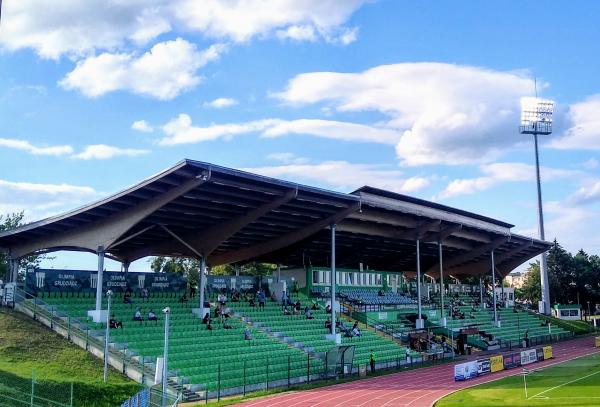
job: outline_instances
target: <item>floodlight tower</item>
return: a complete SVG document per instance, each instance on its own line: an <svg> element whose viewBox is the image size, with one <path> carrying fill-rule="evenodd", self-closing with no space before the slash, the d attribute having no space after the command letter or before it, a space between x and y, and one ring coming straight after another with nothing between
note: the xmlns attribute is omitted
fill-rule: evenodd
<svg viewBox="0 0 600 407"><path fill-rule="evenodd" d="M525 97L521 99L521 115L520 134L532 134L534 138L535 156L537 188L539 235L541 240L545 240L540 173L538 143L538 135L548 135L552 133L552 119L554 102L549 100L531 97ZM551 309L550 300L546 253L542 253L541 257L540 266L541 289L542 301L540 312L548 315Z"/></svg>

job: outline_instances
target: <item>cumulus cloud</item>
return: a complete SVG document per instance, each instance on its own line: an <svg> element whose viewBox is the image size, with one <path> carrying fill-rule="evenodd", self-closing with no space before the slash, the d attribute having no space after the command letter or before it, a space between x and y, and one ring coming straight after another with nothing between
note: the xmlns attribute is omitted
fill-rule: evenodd
<svg viewBox="0 0 600 407"><path fill-rule="evenodd" d="M221 97L223 98L218 98L211 101L212 102L207 102L202 105L205 107L207 107L219 109L233 106L238 104L238 100L231 98L227 98Z"/></svg>
<svg viewBox="0 0 600 407"><path fill-rule="evenodd" d="M145 133L149 133L153 132L153 128L147 121L143 120L137 120L132 123L131 128L132 129L141 132Z"/></svg>
<svg viewBox="0 0 600 407"><path fill-rule="evenodd" d="M292 134L303 135L357 142L370 142L394 145L400 139L401 134L391 129L352 123L328 120L312 119L285 120L272 118L239 123L215 124L203 127L192 125L191 117L186 114L182 114L171 120L162 127L166 136L158 142L163 145L170 145L194 143L215 140L221 138L228 139L237 135L257 133L266 138L274 138Z"/></svg>
<svg viewBox="0 0 600 407"><path fill-rule="evenodd" d="M46 0L20 0L4 2L0 45L10 50L28 48L33 49L42 57L55 59L65 54L74 57L88 56L99 50L115 50L131 44L139 45L148 43L162 34L174 31L198 33L207 37L225 41L244 42L256 37L267 37L284 32L289 39L313 41L309 33L315 38L343 44L347 43L351 30L344 25L350 17L366 0L346 0L342 2L334 0L271 0L236 0L232 1L206 0L199 2L195 0L53 0L50 8Z"/></svg>
<svg viewBox="0 0 600 407"><path fill-rule="evenodd" d="M75 159L88 160L97 159L102 160L120 156L134 157L147 154L151 151L150 150L122 148L102 144L98 144L96 145L92 145L86 146L84 150L77 154L71 156Z"/></svg>
<svg viewBox="0 0 600 407"><path fill-rule="evenodd" d="M364 0L345 0L341 2L334 0L274 0L270 1L254 0L238 0L226 2L219 0L207 0L200 2L193 0L181 0L173 8L175 17L189 29L201 32L209 36L217 38L225 38L238 42L245 42L258 35L267 36L274 32L279 36L283 35L287 38L312 41L314 37L319 36L330 42L338 42L341 36L347 35L347 29L344 25L354 11L368 1Z"/></svg>
<svg viewBox="0 0 600 407"><path fill-rule="evenodd" d="M96 198L100 195L92 188L87 186L80 186L68 184L46 184L8 181L0 179L0 213L8 213L24 211L26 216L27 220L33 220L37 218L49 216L70 207L74 207Z"/></svg>
<svg viewBox="0 0 600 407"><path fill-rule="evenodd" d="M31 154L36 155L40 155L59 156L71 154L73 152L73 148L69 145L47 146L42 147L36 146L25 140L15 139L0 138L0 147L4 147L24 151Z"/></svg>
<svg viewBox="0 0 600 407"><path fill-rule="evenodd" d="M510 182L533 182L535 179L535 167L531 165L522 163L510 162L508 163L496 163L483 165L479 168L484 175L480 177L464 179L458 179L451 181L443 191L438 195L437 199L445 199L461 195L471 194L489 189L501 183ZM550 181L559 178L575 177L581 174L577 171L543 167L541 167L541 173L543 181Z"/></svg>
<svg viewBox="0 0 600 407"><path fill-rule="evenodd" d="M579 103L572 104L568 109L567 118L571 126L561 136L552 140L547 146L557 149L577 149L586 150L591 149L596 150L600 150L600 94L596 94Z"/></svg>
<svg viewBox="0 0 600 407"><path fill-rule="evenodd" d="M173 99L181 93L191 89L200 83L201 78L196 71L211 61L219 58L226 48L223 44L216 44L203 51L198 51L195 45L181 38L175 40L162 42L155 45L147 52L140 56L130 53L103 53L97 56L91 56L77 63L75 69L67 74L58 84L68 90L77 90L88 97L98 97L110 92L123 90L163 100Z"/></svg>
<svg viewBox="0 0 600 407"><path fill-rule="evenodd" d="M375 67L360 73L317 72L300 74L292 79L284 90L273 95L292 105L321 103L340 112L352 112L375 111L385 115L385 126L401 135L396 143L396 153L404 165L486 163L494 160L505 150L523 141L516 128L519 122L520 98L530 93L534 85L533 80L524 73L496 71L482 68L441 63L401 63Z"/></svg>
<svg viewBox="0 0 600 407"><path fill-rule="evenodd" d="M272 177L289 179L293 181L314 183L341 191L346 192L353 190L365 185L369 185L380 188L401 193L413 193L429 185L430 179L422 177L405 177L401 171L380 165L351 163L346 161L328 161L314 164L289 164L278 166L268 166L247 168L243 170Z"/></svg>

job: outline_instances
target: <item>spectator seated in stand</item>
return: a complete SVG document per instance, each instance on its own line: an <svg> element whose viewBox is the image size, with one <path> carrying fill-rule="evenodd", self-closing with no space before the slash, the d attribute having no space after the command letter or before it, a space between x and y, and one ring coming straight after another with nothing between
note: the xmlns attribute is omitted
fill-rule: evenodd
<svg viewBox="0 0 600 407"><path fill-rule="evenodd" d="M119 328L123 329L123 325L121 321L116 320L115 315L113 314L110 319L109 322L109 328L114 329Z"/></svg>
<svg viewBox="0 0 600 407"><path fill-rule="evenodd" d="M332 305L327 304L325 309L326 313L331 314L332 311L331 306Z"/></svg>
<svg viewBox="0 0 600 407"><path fill-rule="evenodd" d="M224 322L223 323L223 328L226 329L233 329L233 326L232 326L229 318L225 318Z"/></svg>
<svg viewBox="0 0 600 407"><path fill-rule="evenodd" d="M134 314L133 320L136 321L142 322L143 320L142 314L140 308L137 308Z"/></svg>
<svg viewBox="0 0 600 407"><path fill-rule="evenodd" d="M227 300L227 298L225 294L221 293L218 296L218 303L222 305L223 307L226 304Z"/></svg>
<svg viewBox="0 0 600 407"><path fill-rule="evenodd" d="M207 324L210 320L211 318L210 319L210 314L208 311L203 318L202 320L202 324Z"/></svg>
<svg viewBox="0 0 600 407"><path fill-rule="evenodd" d="M188 301L187 294L185 293L180 297L179 302L182 303L187 303Z"/></svg>
<svg viewBox="0 0 600 407"><path fill-rule="evenodd" d="M235 289L233 289L231 295L231 301L234 302L239 302L240 300L240 296L239 292Z"/></svg>
<svg viewBox="0 0 600 407"><path fill-rule="evenodd" d="M253 339L249 329L247 328L245 328L244 331L244 340L245 340L249 341Z"/></svg>
<svg viewBox="0 0 600 407"><path fill-rule="evenodd" d="M264 310L265 306L266 296L265 297L265 293L262 289L258 291L257 296L259 304L259 309Z"/></svg>
<svg viewBox="0 0 600 407"><path fill-rule="evenodd" d="M331 330L332 322L331 324L331 319L328 318L325 322L325 328L329 330Z"/></svg>
<svg viewBox="0 0 600 407"><path fill-rule="evenodd" d="M351 331L353 336L355 336L360 337L362 334L358 326L358 322L355 322L353 326Z"/></svg>
<svg viewBox="0 0 600 407"><path fill-rule="evenodd" d="M383 289L380 289L378 292L378 296L382 297L385 296L385 293Z"/></svg>
<svg viewBox="0 0 600 407"><path fill-rule="evenodd" d="M141 293L140 295L142 299L142 302L148 302L149 300L149 293L148 289L144 287L144 288L141 289Z"/></svg>
<svg viewBox="0 0 600 407"><path fill-rule="evenodd" d="M308 319L314 319L314 316L312 315L312 311L310 310L308 306L306 306L304 310L304 314L307 320Z"/></svg>
<svg viewBox="0 0 600 407"><path fill-rule="evenodd" d="M300 312L302 311L301 304L301 303L298 299L294 305L294 314L300 314Z"/></svg>
<svg viewBox="0 0 600 407"><path fill-rule="evenodd" d="M319 303L313 300L312 302L312 306L311 309L314 310L320 310L321 308L322 307L318 304Z"/></svg>
<svg viewBox="0 0 600 407"><path fill-rule="evenodd" d="M290 315L292 314L287 305L285 307L284 305L283 311L283 315Z"/></svg>
<svg viewBox="0 0 600 407"><path fill-rule="evenodd" d="M207 323L207 330L214 330L214 328L212 324L212 319L209 319Z"/></svg>
<svg viewBox="0 0 600 407"><path fill-rule="evenodd" d="M256 307L256 305L254 297L250 297L248 301L248 305L251 307Z"/></svg>
<svg viewBox="0 0 600 407"><path fill-rule="evenodd" d="M158 319L157 316L151 308L149 312L148 311L147 320L150 321L155 321L156 325L158 323Z"/></svg>
<svg viewBox="0 0 600 407"><path fill-rule="evenodd" d="M123 297L123 303L127 304L131 304L133 303L131 299L131 293L128 291L126 291Z"/></svg>

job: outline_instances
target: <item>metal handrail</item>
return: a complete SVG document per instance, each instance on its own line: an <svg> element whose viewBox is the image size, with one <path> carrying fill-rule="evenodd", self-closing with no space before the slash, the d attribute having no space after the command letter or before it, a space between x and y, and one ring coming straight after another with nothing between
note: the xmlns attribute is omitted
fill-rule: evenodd
<svg viewBox="0 0 600 407"><path fill-rule="evenodd" d="M15 288L15 302L28 309L33 313L35 319L39 314L50 320L52 329L55 324L67 332L69 341L73 335L86 342L86 351L90 343L101 349L104 349L104 342L89 334L92 329L83 330L72 324L75 319L78 323L85 324L80 318L73 318L67 315L67 323L65 324L62 317L55 315L53 311L46 310L44 306L51 309L57 307L37 298L33 297L33 302L27 297L27 293L20 289ZM149 368L145 363L140 363L127 354L125 349L122 351L111 349L109 346L108 353L116 358L121 358L129 366L134 368L143 377L154 377L154 370Z"/></svg>

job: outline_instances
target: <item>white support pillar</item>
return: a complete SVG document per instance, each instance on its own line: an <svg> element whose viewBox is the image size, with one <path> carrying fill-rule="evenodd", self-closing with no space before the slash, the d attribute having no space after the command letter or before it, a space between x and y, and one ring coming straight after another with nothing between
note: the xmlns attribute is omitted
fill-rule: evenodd
<svg viewBox="0 0 600 407"><path fill-rule="evenodd" d="M103 288L104 257L105 257L104 247L98 247L97 251L98 259L98 269L96 277L96 295L95 308L92 310L88 310L88 316L90 316L95 323L106 323L108 316L107 310L102 310Z"/></svg>
<svg viewBox="0 0 600 407"><path fill-rule="evenodd" d="M481 276L479 280L480 298L480 305L481 309L483 309L485 308L483 292L483 280Z"/></svg>
<svg viewBox="0 0 600 407"><path fill-rule="evenodd" d="M9 259L9 281L13 283L17 283L18 281L18 272L20 263L20 259L16 258L11 258L13 259Z"/></svg>
<svg viewBox="0 0 600 407"><path fill-rule="evenodd" d="M444 290L443 267L443 247L441 239L438 243L439 251L438 256L439 254L439 262L440 282L440 286L441 308L441 316L440 320L443 327L447 326L447 321L444 310Z"/></svg>
<svg viewBox="0 0 600 407"><path fill-rule="evenodd" d="M130 262L129 261L125 261L121 264L123 265L123 269L124 273L128 273L129 271Z"/></svg>
<svg viewBox="0 0 600 407"><path fill-rule="evenodd" d="M199 299L198 308L192 309L192 312L200 318L204 318L205 314L210 311L210 308L205 308L204 304L205 302L206 272L206 259L203 255L200 259L199 265L198 288L198 295Z"/></svg>
<svg viewBox="0 0 600 407"><path fill-rule="evenodd" d="M99 247L97 252L98 256L98 264L97 279L96 296L95 311L100 313L102 305L103 292L102 288L103 284L104 259L105 254L103 247Z"/></svg>
<svg viewBox="0 0 600 407"><path fill-rule="evenodd" d="M416 257L417 279L417 297L418 311L417 315L418 317L416 321L416 328L421 330L424 326L424 322L422 318L422 310L421 287L421 278L420 255L420 240L416 238Z"/></svg>
<svg viewBox="0 0 600 407"><path fill-rule="evenodd" d="M336 308L337 310L336 301L336 249L335 242L336 224L331 224L331 286L330 290L331 294L331 333L326 338L334 340L337 345L341 344L341 334L336 334Z"/></svg>
<svg viewBox="0 0 600 407"><path fill-rule="evenodd" d="M494 322L496 326L499 326L499 324L497 312L497 304L495 288L496 288L495 271L494 249L491 252L491 257L492 279L492 286L493 306L494 318Z"/></svg>

